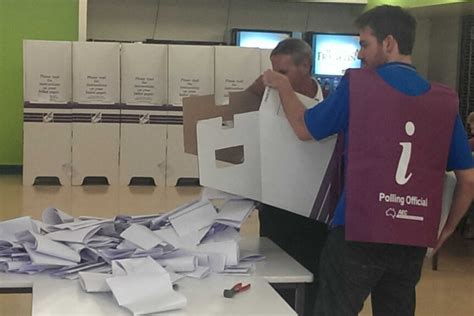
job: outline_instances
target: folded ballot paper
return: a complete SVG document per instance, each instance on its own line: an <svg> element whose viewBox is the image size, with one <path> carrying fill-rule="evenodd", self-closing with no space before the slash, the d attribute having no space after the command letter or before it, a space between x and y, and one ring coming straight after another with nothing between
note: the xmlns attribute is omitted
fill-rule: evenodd
<svg viewBox="0 0 474 316"><path fill-rule="evenodd" d="M112 292L118 304L128 309L135 315L159 312L182 308L186 305L186 297L173 289L173 284L183 278L203 279L212 273L246 275L253 271L253 261L263 260L258 254L241 253L239 247L240 234L238 230L255 207L255 202L214 190L208 191L201 198L178 207L163 214L131 216L121 215L111 219L88 217L75 218L60 210L53 208L46 209L42 215L42 221L36 221L27 216L0 222L0 271L25 274L46 273L53 277L73 280L77 279L83 290L90 293L101 292ZM216 208L210 200L219 199L223 204Z"/></svg>

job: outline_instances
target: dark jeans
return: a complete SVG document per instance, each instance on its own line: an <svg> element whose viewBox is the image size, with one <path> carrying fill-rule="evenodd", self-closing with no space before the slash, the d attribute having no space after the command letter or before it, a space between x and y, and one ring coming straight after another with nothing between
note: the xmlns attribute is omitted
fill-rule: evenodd
<svg viewBox="0 0 474 316"><path fill-rule="evenodd" d="M361 311L365 300L371 293L373 315L380 316L402 316L415 315L415 287L420 278L423 261L426 253L426 248L410 246L356 242L345 241L344 227L338 227L331 231L321 256L319 290L314 312L314 316L349 316L356 315Z"/></svg>
<svg viewBox="0 0 474 316"><path fill-rule="evenodd" d="M260 230L260 236L269 238L287 253L300 263L314 275L315 282L311 283L306 287L305 304L305 315L311 315L313 310L316 297L319 262L320 255L327 237L327 225L305 217L274 207L267 205L262 205L259 212ZM291 305L294 306L294 291L284 290L278 290L279 294Z"/></svg>

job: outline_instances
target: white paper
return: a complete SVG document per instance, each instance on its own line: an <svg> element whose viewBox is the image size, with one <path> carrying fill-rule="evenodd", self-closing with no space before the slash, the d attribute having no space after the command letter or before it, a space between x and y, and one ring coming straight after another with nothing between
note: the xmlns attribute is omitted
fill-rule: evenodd
<svg viewBox="0 0 474 316"><path fill-rule="evenodd" d="M189 277L198 279L202 279L208 276L210 272L210 267L198 266L195 271L188 273L184 274Z"/></svg>
<svg viewBox="0 0 474 316"><path fill-rule="evenodd" d="M192 205L191 207L182 210L169 216L169 220L180 237L182 237L211 225L214 221L217 215L216 211L212 204L208 201L204 200Z"/></svg>
<svg viewBox="0 0 474 316"><path fill-rule="evenodd" d="M83 272L79 272L79 282L83 290L89 293L100 292L109 292L111 291L109 287L106 282L106 279L111 277L111 275L103 273Z"/></svg>
<svg viewBox="0 0 474 316"><path fill-rule="evenodd" d="M158 262L163 266L167 268L167 270L170 269L175 272L187 272L194 271L198 265L198 260L196 256L182 256L180 257L171 258L163 259L159 259Z"/></svg>
<svg viewBox="0 0 474 316"><path fill-rule="evenodd" d="M221 207L216 219L216 222L220 223L237 228L240 228L241 226L255 208L255 202L248 200L230 200Z"/></svg>
<svg viewBox="0 0 474 316"><path fill-rule="evenodd" d="M133 224L131 226L120 234L121 237L143 249L147 250L155 247L159 245L165 245L164 241L155 234L148 228L143 225Z"/></svg>
<svg viewBox="0 0 474 316"><path fill-rule="evenodd" d="M45 224L50 225L55 225L74 221L74 217L73 217L66 213L58 209L54 208L48 208L43 211L42 215L42 219Z"/></svg>
<svg viewBox="0 0 474 316"><path fill-rule="evenodd" d="M1 222L0 223L0 240L9 242L10 243L17 242L18 240L15 234L25 231L29 231L33 232L38 233L38 229L33 221L30 216L24 216L26 217L21 217Z"/></svg>

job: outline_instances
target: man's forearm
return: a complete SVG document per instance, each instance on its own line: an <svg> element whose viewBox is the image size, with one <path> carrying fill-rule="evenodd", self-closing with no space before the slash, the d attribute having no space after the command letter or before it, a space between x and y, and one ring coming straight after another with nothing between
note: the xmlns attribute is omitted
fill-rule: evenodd
<svg viewBox="0 0 474 316"><path fill-rule="evenodd" d="M301 101L300 101L289 83L287 84L283 84L278 87L279 94L286 116L290 123L295 133L300 140L308 140L312 138L307 128L306 127L304 119L305 107Z"/></svg>
<svg viewBox="0 0 474 316"><path fill-rule="evenodd" d="M463 181L457 181L455 188L452 203L449 215L445 225L443 229L449 232L453 232L469 208L472 202L473 196L473 189L471 185Z"/></svg>

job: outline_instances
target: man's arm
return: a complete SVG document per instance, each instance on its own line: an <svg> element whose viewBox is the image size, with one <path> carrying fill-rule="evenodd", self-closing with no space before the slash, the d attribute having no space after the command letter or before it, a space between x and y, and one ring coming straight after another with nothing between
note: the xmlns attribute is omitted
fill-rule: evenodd
<svg viewBox="0 0 474 316"><path fill-rule="evenodd" d="M255 95L259 97L261 99L263 96L265 90L265 86L263 82L263 75L261 75L248 87L247 87L246 91L250 92Z"/></svg>
<svg viewBox="0 0 474 316"><path fill-rule="evenodd" d="M437 252L448 238L455 230L457 226L469 208L474 198L474 169L468 169L466 170L460 170L454 171L457 179L451 207L447 221L442 230L437 243L433 251L433 253Z"/></svg>
<svg viewBox="0 0 474 316"><path fill-rule="evenodd" d="M310 140L312 137L305 124L304 115L306 109L302 102L298 99L287 77L281 74L271 70L266 70L263 76L263 83L267 86L277 89L287 118L297 137L301 140Z"/></svg>

